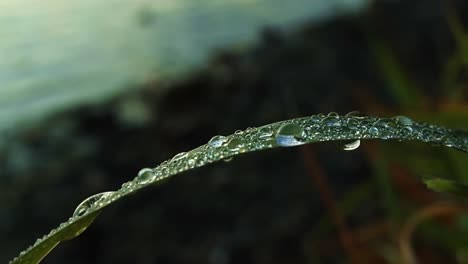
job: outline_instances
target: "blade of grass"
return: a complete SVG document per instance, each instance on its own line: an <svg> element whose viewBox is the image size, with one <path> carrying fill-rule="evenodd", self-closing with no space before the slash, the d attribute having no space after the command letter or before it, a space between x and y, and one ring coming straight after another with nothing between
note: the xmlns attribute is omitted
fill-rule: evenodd
<svg viewBox="0 0 468 264"><path fill-rule="evenodd" d="M422 107L423 99L422 93L418 89L416 84L408 77L399 61L398 61L396 56L388 46L381 42L375 41L370 43L377 63L384 78L387 84L388 90L392 96L399 104L404 109L418 109Z"/></svg>
<svg viewBox="0 0 468 264"><path fill-rule="evenodd" d="M456 131L429 124L415 122L407 117L381 118L366 116L340 116L335 113L331 113L326 116L322 114L283 121L255 128L249 128L244 131L240 131L228 136L215 136L206 144L186 153L180 153L153 169L144 169L131 181L124 183L120 189L91 196L79 205L72 217L28 248L9 263L16 264L32 264L40 262L59 242L73 238L82 233L98 215L101 210L122 198L141 189L158 183L165 179L180 173L233 157L244 153L280 147L288 147L301 145L309 143L342 140L355 140L370 139L417 140L431 144L437 144L468 153L468 132Z"/></svg>
<svg viewBox="0 0 468 264"><path fill-rule="evenodd" d="M316 186L334 224L337 228L342 246L351 262L352 263L365 263L363 254L360 254L360 250L356 244L352 233L347 226L345 218L343 214L337 205L333 194L324 171L317 160L314 151L309 147L304 147L303 150L304 163Z"/></svg>

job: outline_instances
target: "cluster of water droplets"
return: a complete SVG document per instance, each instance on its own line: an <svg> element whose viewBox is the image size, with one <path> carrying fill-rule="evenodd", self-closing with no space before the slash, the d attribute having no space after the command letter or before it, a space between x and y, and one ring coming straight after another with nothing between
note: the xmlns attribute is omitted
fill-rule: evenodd
<svg viewBox="0 0 468 264"><path fill-rule="evenodd" d="M90 209L90 208L99 206L99 203L104 201L107 197L114 193L115 192L103 192L101 193L95 194L89 197L80 203L75 210L72 217L79 217L85 215Z"/></svg>
<svg viewBox="0 0 468 264"><path fill-rule="evenodd" d="M362 116L355 112L341 116L333 111L326 115L322 114L278 122L256 128L248 128L244 131L240 130L229 136L218 135L213 137L204 145L191 151L179 153L169 160L164 162L155 168L143 168L133 180L123 184L121 189L116 192L107 192L94 195L88 198L77 207L73 216L78 217L92 210L106 205L121 197L138 189L176 174L220 160L230 161L236 154L275 147L291 147L313 142L341 140L349 142L344 144L343 149L348 151L356 149L361 145L360 140L377 138L386 140L390 139L405 140L419 140L467 151L467 139L466 132L456 132L442 127L416 122L405 116L398 116L390 118L382 118L367 116Z"/></svg>
<svg viewBox="0 0 468 264"><path fill-rule="evenodd" d="M73 215L68 221L33 245L34 247L47 237L52 235L89 213L100 209L120 198L139 189L176 174L198 167L221 160L229 161L237 154L276 147L291 147L313 142L332 141L338 140L347 142L342 149L347 151L357 149L360 145L360 139L374 139L417 140L445 146L468 152L468 133L463 131L455 131L441 127L423 123L418 123L405 116L398 116L391 118L380 118L368 116L361 116L355 112L341 116L333 112L326 115L320 114L307 117L283 121L255 128L248 128L243 131L239 130L229 136L217 135L210 139L206 144L187 152L182 152L176 155L171 159L154 168L143 168L134 179L123 184L121 188L114 192L105 192L94 195L84 200L76 209Z"/></svg>
<svg viewBox="0 0 468 264"><path fill-rule="evenodd" d="M284 147L296 146L312 142L336 140L353 140L344 145L344 150L353 150L359 147L361 139L373 138L407 140L416 139L426 142L430 142L460 149L466 149L467 134L461 136L445 128L414 122L409 118L404 116L398 116L391 118L381 118L365 116L360 116L354 112L341 116L333 112L326 115L320 114L309 117L284 121L256 128L249 128L244 131L239 130L230 136L224 136L218 135L211 138L207 144L188 152L182 152L155 168L143 168L133 180L123 184L121 189L117 193L107 192L94 195L88 198L77 207L73 216L78 218L91 210L105 205L125 194L175 174L219 160L229 160L234 156L240 153L269 148L277 146Z"/></svg>

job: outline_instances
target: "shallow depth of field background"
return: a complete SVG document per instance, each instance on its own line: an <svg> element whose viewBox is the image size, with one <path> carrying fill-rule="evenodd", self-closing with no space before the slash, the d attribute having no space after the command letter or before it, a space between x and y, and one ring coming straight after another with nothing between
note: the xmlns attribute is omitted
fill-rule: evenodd
<svg viewBox="0 0 468 264"><path fill-rule="evenodd" d="M378 0L290 1L238 0L232 1L142 0L132 2L124 0L65 2L52 0L31 2L8 0L0 3L0 262L4 263L71 215L76 205L91 194L117 189L144 167L152 167L180 152L189 150L207 142L212 136L286 119L333 111L343 114L353 111L380 116L406 115L416 120L468 130L468 2L428 0L402 1ZM461 152L414 142L364 141L355 151L343 151L343 143L323 143L248 154L182 174L110 206L80 237L61 244L45 259L44 263L334 263L463 263L468 263L468 211L464 209L465 197L429 191L419 179L437 177L468 184L468 156Z"/></svg>

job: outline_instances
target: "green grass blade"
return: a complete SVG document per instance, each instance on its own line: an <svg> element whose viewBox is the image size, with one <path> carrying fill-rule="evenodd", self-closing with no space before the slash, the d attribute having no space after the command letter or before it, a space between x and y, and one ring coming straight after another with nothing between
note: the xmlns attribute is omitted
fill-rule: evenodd
<svg viewBox="0 0 468 264"><path fill-rule="evenodd" d="M283 121L255 128L249 128L244 131L240 131L228 136L215 136L208 143L188 152L179 153L171 159L152 169L144 169L131 181L124 183L120 189L94 195L88 198L79 205L70 219L39 240L10 262L12 264L27 264L39 263L59 242L71 239L82 233L93 221L101 210L119 199L171 176L244 153L272 148L297 146L309 143L330 141L372 139L395 140L415 140L448 147L468 153L468 133L463 131L455 131L442 127L424 123L415 122L407 117L382 118L367 116L340 116L334 112L327 115L322 114Z"/></svg>
<svg viewBox="0 0 468 264"><path fill-rule="evenodd" d="M58 228L51 230L49 234L46 235L42 238L37 239L35 243L31 246L22 252L14 259L9 263L20 263L29 264L38 263L56 247L60 242L72 239L82 233L94 220L99 214L101 210L96 210L78 219L71 218L66 222L62 223Z"/></svg>
<svg viewBox="0 0 468 264"><path fill-rule="evenodd" d="M421 105L422 101L422 97L416 84L408 75L408 71L404 70L403 67L392 50L388 46L381 42L376 41L371 43L376 61L380 68L380 72L388 85L388 90L391 95L400 105L402 107L406 109L418 109Z"/></svg>

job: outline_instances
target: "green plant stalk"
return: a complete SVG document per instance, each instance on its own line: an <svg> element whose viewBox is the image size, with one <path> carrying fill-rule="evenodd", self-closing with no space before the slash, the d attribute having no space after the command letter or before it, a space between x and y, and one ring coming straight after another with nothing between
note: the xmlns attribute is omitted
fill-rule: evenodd
<svg viewBox="0 0 468 264"><path fill-rule="evenodd" d="M382 42L376 41L371 42L376 61L380 67L382 75L388 85L388 91L401 106L406 109L418 109L422 103L422 97L416 84L407 75L408 71L404 70L401 64L398 60L396 56L388 46Z"/></svg>
<svg viewBox="0 0 468 264"><path fill-rule="evenodd" d="M59 242L71 239L82 233L105 207L122 198L143 188L147 187L171 176L244 153L272 148L297 146L309 143L331 141L345 141L367 139L400 140L417 140L432 144L441 145L468 153L468 133L424 123L415 122L407 117L381 118L369 116L358 116L352 115L340 116L334 112L327 115L321 114L283 121L255 128L249 128L243 131L237 131L233 134L228 136L215 136L208 143L188 152L182 152L153 169L148 168L142 169L132 181L124 183L120 189L91 196L78 205L72 217L48 234L38 240L9 263L14 264L30 264L39 263Z"/></svg>
<svg viewBox="0 0 468 264"><path fill-rule="evenodd" d="M383 157L378 157L374 162L374 173L376 182L383 199L383 203L386 208L388 216L393 220L397 221L390 221L393 225L392 228L397 227L393 224L396 223L401 219L402 214L399 207L398 202L398 198L393 187L394 186L391 180L391 177L388 170L388 164L387 160Z"/></svg>

